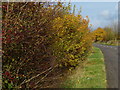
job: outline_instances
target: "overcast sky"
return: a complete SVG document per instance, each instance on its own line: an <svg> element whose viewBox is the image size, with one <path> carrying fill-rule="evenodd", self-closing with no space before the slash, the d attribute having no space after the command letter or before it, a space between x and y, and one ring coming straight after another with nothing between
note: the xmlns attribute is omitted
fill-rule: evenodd
<svg viewBox="0 0 120 90"><path fill-rule="evenodd" d="M90 24L94 25L91 27L94 29L96 29L98 27L104 27L110 25L114 22L117 22L118 18L118 3L116 2L71 2L72 6L75 4L77 9L80 9L78 8L82 7L82 11L81 13L83 17L88 16L90 19ZM77 11L76 12L77 14Z"/></svg>

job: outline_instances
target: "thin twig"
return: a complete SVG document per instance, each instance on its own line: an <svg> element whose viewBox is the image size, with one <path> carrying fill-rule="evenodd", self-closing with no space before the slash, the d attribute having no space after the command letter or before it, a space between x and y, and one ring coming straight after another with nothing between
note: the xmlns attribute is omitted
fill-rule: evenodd
<svg viewBox="0 0 120 90"><path fill-rule="evenodd" d="M61 75L63 74L61 74L57 76L56 77L49 80L43 80L40 82L45 82L48 81L46 82L54 80L61 78ZM58 78L58 76L59 76L59 77Z"/></svg>
<svg viewBox="0 0 120 90"><path fill-rule="evenodd" d="M39 84L41 81L42 80L49 75L49 73L53 71L57 65L53 68L51 69L53 70L51 70L43 77L38 81L35 85ZM37 86L33 87L36 88L37 88Z"/></svg>
<svg viewBox="0 0 120 90"><path fill-rule="evenodd" d="M29 82L33 79L38 77L44 73L50 70L51 69L53 68L51 66L50 68L46 70L41 73L36 75L37 76L34 76L31 78L27 80L24 80L20 85L21 87L21 85Z"/></svg>
<svg viewBox="0 0 120 90"><path fill-rule="evenodd" d="M20 9L22 10L28 3L27 1ZM18 17L20 16L21 12L19 12Z"/></svg>

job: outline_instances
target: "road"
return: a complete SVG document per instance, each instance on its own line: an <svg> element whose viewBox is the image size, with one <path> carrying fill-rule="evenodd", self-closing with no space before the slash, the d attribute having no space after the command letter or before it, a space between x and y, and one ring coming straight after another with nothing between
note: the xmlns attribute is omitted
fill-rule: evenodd
<svg viewBox="0 0 120 90"><path fill-rule="evenodd" d="M99 44L93 44L94 46L100 48L104 56L105 60L106 73L107 81L107 88L118 88L118 56L120 56L120 52L118 55L118 46L111 46ZM119 59L119 63L120 65L120 61Z"/></svg>

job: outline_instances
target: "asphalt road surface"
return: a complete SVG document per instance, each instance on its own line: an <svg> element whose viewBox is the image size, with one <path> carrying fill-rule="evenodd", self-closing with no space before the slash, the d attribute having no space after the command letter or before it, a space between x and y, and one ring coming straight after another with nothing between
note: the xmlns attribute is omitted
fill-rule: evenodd
<svg viewBox="0 0 120 90"><path fill-rule="evenodd" d="M107 88L118 88L118 56L120 56L118 53L118 46L111 46L99 44L93 44L94 46L100 48L104 56L105 60L106 73L107 77L106 75L107 79ZM119 63L120 65L120 61L119 59ZM120 85L119 86L120 88Z"/></svg>

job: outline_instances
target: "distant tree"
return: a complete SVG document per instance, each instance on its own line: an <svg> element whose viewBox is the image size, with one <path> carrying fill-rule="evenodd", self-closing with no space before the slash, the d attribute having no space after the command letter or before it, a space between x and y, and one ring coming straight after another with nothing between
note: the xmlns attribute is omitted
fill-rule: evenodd
<svg viewBox="0 0 120 90"><path fill-rule="evenodd" d="M94 39L96 42L99 41L104 41L105 39L106 31L103 29L99 27L100 28L98 28L94 31L92 32L94 37Z"/></svg>
<svg viewBox="0 0 120 90"><path fill-rule="evenodd" d="M104 29L106 32L105 41L115 40L117 37L116 38L116 33L117 32L113 31L113 29L109 27L105 27Z"/></svg>

